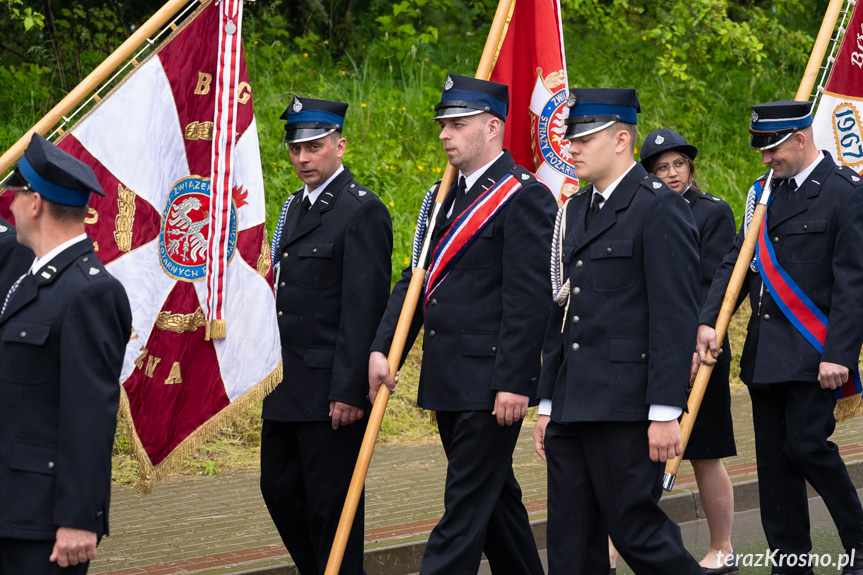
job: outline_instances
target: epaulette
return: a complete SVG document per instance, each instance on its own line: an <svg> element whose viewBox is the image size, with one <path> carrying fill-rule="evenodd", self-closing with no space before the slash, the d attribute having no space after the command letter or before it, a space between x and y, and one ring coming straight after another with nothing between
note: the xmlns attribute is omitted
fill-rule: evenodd
<svg viewBox="0 0 863 575"><path fill-rule="evenodd" d="M839 165L837 168L836 173L841 176L847 181L851 182L855 187L860 186L863 179L854 169Z"/></svg>
<svg viewBox="0 0 863 575"><path fill-rule="evenodd" d="M711 202L720 203L721 199L710 194L706 192L700 192L699 197L705 199L713 201Z"/></svg>
<svg viewBox="0 0 863 575"><path fill-rule="evenodd" d="M92 253L84 255L76 261L77 266L88 280L94 280L106 275L103 267L96 257Z"/></svg>
<svg viewBox="0 0 863 575"><path fill-rule="evenodd" d="M655 174L651 174L649 173L643 177L641 184L642 187L649 189L652 193L656 194L664 188L666 189L670 189Z"/></svg>
<svg viewBox="0 0 863 575"><path fill-rule="evenodd" d="M357 198L361 201L365 201L377 196L369 190L369 189L354 181L351 181L347 187L350 194Z"/></svg>
<svg viewBox="0 0 863 575"><path fill-rule="evenodd" d="M536 178L528 170L521 166L516 164L509 171L523 183L526 183L530 180Z"/></svg>

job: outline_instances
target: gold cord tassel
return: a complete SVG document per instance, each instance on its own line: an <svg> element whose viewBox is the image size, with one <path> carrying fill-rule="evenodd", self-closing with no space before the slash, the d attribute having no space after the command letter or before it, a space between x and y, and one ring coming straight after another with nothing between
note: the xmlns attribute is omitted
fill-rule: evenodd
<svg viewBox="0 0 863 575"><path fill-rule="evenodd" d="M856 394L855 395L838 400L834 409L834 417L837 422L847 421L848 420L858 416L863 412L863 396Z"/></svg>

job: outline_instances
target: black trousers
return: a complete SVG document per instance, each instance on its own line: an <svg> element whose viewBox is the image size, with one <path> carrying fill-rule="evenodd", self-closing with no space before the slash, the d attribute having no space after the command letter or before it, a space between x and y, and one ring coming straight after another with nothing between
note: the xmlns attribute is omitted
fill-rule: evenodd
<svg viewBox="0 0 863 575"><path fill-rule="evenodd" d="M86 575L90 562L73 566L62 568L56 563L49 561L55 541L40 541L0 538L0 575Z"/></svg>
<svg viewBox="0 0 863 575"><path fill-rule="evenodd" d="M261 458L261 491L269 512L290 555L302 575L322 575L325 570L367 422L366 418L358 422L333 431L330 422L281 422L264 419L262 429ZM364 495L360 500L339 573L343 575L359 575L363 573Z"/></svg>
<svg viewBox="0 0 863 575"><path fill-rule="evenodd" d="M684 548L679 527L658 507L664 464L650 461L647 431L649 422L589 422L562 424L551 421L547 427L545 441L548 469L548 559L549 575L607 575L609 568L607 540L608 535L626 562L637 575L701 575L703 571L697 562Z"/></svg>
<svg viewBox="0 0 863 575"><path fill-rule="evenodd" d="M863 509L836 445L828 440L835 428L833 410L836 402L833 391L821 389L817 382L789 382L761 387L749 387L753 414L762 524L770 547L789 554L808 553L812 547L809 530L809 511L806 484L807 480L821 496L836 526L844 547L851 548L863 543ZM776 568L777 572L792 574L797 573L793 568Z"/></svg>
<svg viewBox="0 0 863 575"><path fill-rule="evenodd" d="M476 575L484 552L493 574L540 575L544 573L526 511L521 499L521 490L512 470L512 455L521 426L520 422L511 426L499 426L495 417L488 410L462 412L437 412L438 428L448 461L445 491L445 513L430 535L420 570L421 575Z"/></svg>

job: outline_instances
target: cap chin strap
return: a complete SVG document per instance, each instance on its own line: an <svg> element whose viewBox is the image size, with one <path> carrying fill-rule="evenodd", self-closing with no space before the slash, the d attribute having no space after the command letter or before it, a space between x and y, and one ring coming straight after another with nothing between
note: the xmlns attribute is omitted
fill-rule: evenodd
<svg viewBox="0 0 863 575"><path fill-rule="evenodd" d="M781 144L794 134L797 130L790 132L777 142L768 145L763 147L757 147L750 145L750 149L757 151L762 151L770 149L780 145Z"/></svg>
<svg viewBox="0 0 863 575"><path fill-rule="evenodd" d="M565 138L570 139L579 138L585 136L601 131L609 127L618 122L618 120L613 120L602 124L596 127L591 128L583 132L571 135L567 133Z"/></svg>

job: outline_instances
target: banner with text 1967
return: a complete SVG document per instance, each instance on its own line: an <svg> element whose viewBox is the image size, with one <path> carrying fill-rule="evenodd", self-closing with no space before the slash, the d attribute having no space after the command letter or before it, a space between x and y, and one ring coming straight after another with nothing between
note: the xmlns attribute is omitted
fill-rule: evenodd
<svg viewBox="0 0 863 575"><path fill-rule="evenodd" d="M510 85L510 105L506 123L504 147L509 149L517 163L531 169L551 190L558 199L572 194L578 189L578 182L567 145L563 138L565 132L566 104L568 89L559 0L515 0L490 79Z"/></svg>
<svg viewBox="0 0 863 575"><path fill-rule="evenodd" d="M829 78L819 101L814 121L814 139L818 148L830 152L838 164L850 167L863 173L863 90L863 40L863 8L859 2L855 7L849 24L832 67Z"/></svg>
<svg viewBox="0 0 863 575"><path fill-rule="evenodd" d="M92 166L107 196L92 196L86 230L96 243L98 256L126 288L133 311L133 335L127 347L121 379L124 392L121 404L142 473L137 489L147 492L156 480L239 413L263 397L281 380L281 357L265 223L264 185L251 90L242 52L235 60L233 93L237 104L220 113L235 115L227 136L232 149L222 153L218 184L224 197L212 198L213 136L219 133L216 98L220 91L220 35L226 47L242 50L236 13L225 13L230 2L207 2L59 141L59 146ZM218 317L227 328L221 337L210 337L208 273L212 276L215 262L221 275ZM225 216L217 228L210 220L215 209ZM219 249L210 249L214 232Z"/></svg>

